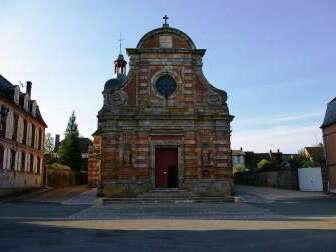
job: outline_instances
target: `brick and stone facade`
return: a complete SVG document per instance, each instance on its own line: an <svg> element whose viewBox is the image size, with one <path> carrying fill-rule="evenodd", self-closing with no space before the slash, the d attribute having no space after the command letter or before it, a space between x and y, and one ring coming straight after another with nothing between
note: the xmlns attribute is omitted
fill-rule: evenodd
<svg viewBox="0 0 336 252"><path fill-rule="evenodd" d="M322 126L321 127L323 135L325 155L326 159L326 163L324 166L323 172L323 176L324 180L328 186L329 192L336 193L336 96L333 100L328 103L327 109Z"/></svg>
<svg viewBox="0 0 336 252"><path fill-rule="evenodd" d="M121 54L115 62L116 77L106 82L103 93L104 97L104 105L98 114L98 128L94 136L94 147L89 159L89 184L93 186L98 183L101 193L107 196L134 196L150 190L156 187L177 187L192 191L196 194L210 196L230 196L232 186L232 170L230 140L230 123L234 117L229 114L226 92L216 88L209 83L202 72L202 58L205 53L205 49L197 49L190 37L178 29L171 28L165 23L163 27L150 31L141 38L136 48L126 49L130 60L129 64L130 68L126 77L125 73L126 63ZM175 179L175 183L169 183Z"/></svg>
<svg viewBox="0 0 336 252"><path fill-rule="evenodd" d="M32 86L31 82L27 82L26 94L20 91L20 86L12 84L2 76L0 74L0 189L11 189L29 187L40 187L43 182L43 158L44 136L46 125L42 118L36 101L31 99L31 90Z"/></svg>

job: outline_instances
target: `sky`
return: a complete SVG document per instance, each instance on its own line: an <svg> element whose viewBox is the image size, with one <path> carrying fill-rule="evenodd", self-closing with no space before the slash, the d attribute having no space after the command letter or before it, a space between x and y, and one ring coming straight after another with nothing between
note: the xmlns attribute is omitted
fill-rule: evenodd
<svg viewBox="0 0 336 252"><path fill-rule="evenodd" d="M320 126L322 122L327 104L336 94L336 0L213 0L209 1L193 0L172 0L168 1L150 0L137 1L125 0L121 1L85 0L32 1L0 0L0 74L15 84L29 80L33 82L32 98L37 100L43 116L48 125L47 132L63 134L69 117L72 111L76 112L80 134L90 138L97 126L97 113L103 103L102 91L106 80L113 77L113 62L119 52L118 40L121 32L123 39L122 47L125 55L124 48L134 48L139 40L145 33L162 25L162 16L168 14L170 26L182 30L192 38L198 48L202 48L207 50L203 60L203 70L210 83L228 93L228 103L231 114L235 116L232 125L232 148L261 152L280 149L283 153L295 153L303 147L313 145L322 141Z"/></svg>

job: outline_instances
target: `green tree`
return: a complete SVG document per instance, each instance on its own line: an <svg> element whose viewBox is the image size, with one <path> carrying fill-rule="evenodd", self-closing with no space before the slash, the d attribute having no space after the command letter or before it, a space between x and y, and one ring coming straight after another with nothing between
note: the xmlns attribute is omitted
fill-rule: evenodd
<svg viewBox="0 0 336 252"><path fill-rule="evenodd" d="M314 162L310 160L307 156L304 151L304 149L300 149L298 152L298 164L299 162L298 168L306 168L313 167L315 166Z"/></svg>
<svg viewBox="0 0 336 252"><path fill-rule="evenodd" d="M263 159L261 161L257 163L257 170L259 170L259 171L265 168L265 166L269 165L271 162L269 160Z"/></svg>
<svg viewBox="0 0 336 252"><path fill-rule="evenodd" d="M52 133L46 133L45 138L44 147L44 151L46 154L50 154L53 151L54 147L54 139L51 134Z"/></svg>
<svg viewBox="0 0 336 252"><path fill-rule="evenodd" d="M80 151L79 137L78 126L76 122L76 118L75 113L73 111L69 119L65 133L65 137L61 146L59 154L60 154L60 160L62 164L68 165L72 169L78 171L81 169L82 164L81 149Z"/></svg>
<svg viewBox="0 0 336 252"><path fill-rule="evenodd" d="M277 167L276 163L272 160L262 159L261 161L257 163L257 170L260 171L268 171L277 169Z"/></svg>

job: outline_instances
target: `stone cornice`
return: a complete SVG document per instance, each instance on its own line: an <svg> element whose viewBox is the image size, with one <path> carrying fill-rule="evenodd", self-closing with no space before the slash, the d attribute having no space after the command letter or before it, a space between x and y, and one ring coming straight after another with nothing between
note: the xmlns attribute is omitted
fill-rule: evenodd
<svg viewBox="0 0 336 252"><path fill-rule="evenodd" d="M149 48L144 49L132 48L127 48L126 50L128 55L131 56L131 55L147 53L165 53L174 54L178 53L189 54L199 55L203 57L206 51L206 49L195 49L177 48L153 48L147 49Z"/></svg>

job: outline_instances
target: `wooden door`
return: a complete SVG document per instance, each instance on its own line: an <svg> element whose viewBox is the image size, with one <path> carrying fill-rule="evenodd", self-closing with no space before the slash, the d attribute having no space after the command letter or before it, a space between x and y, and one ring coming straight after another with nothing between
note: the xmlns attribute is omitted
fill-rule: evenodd
<svg viewBox="0 0 336 252"><path fill-rule="evenodd" d="M169 167L178 167L178 153L177 148L156 148L155 153L155 181L156 187L161 188L166 188L172 183L169 183ZM177 185L177 180L175 184Z"/></svg>

